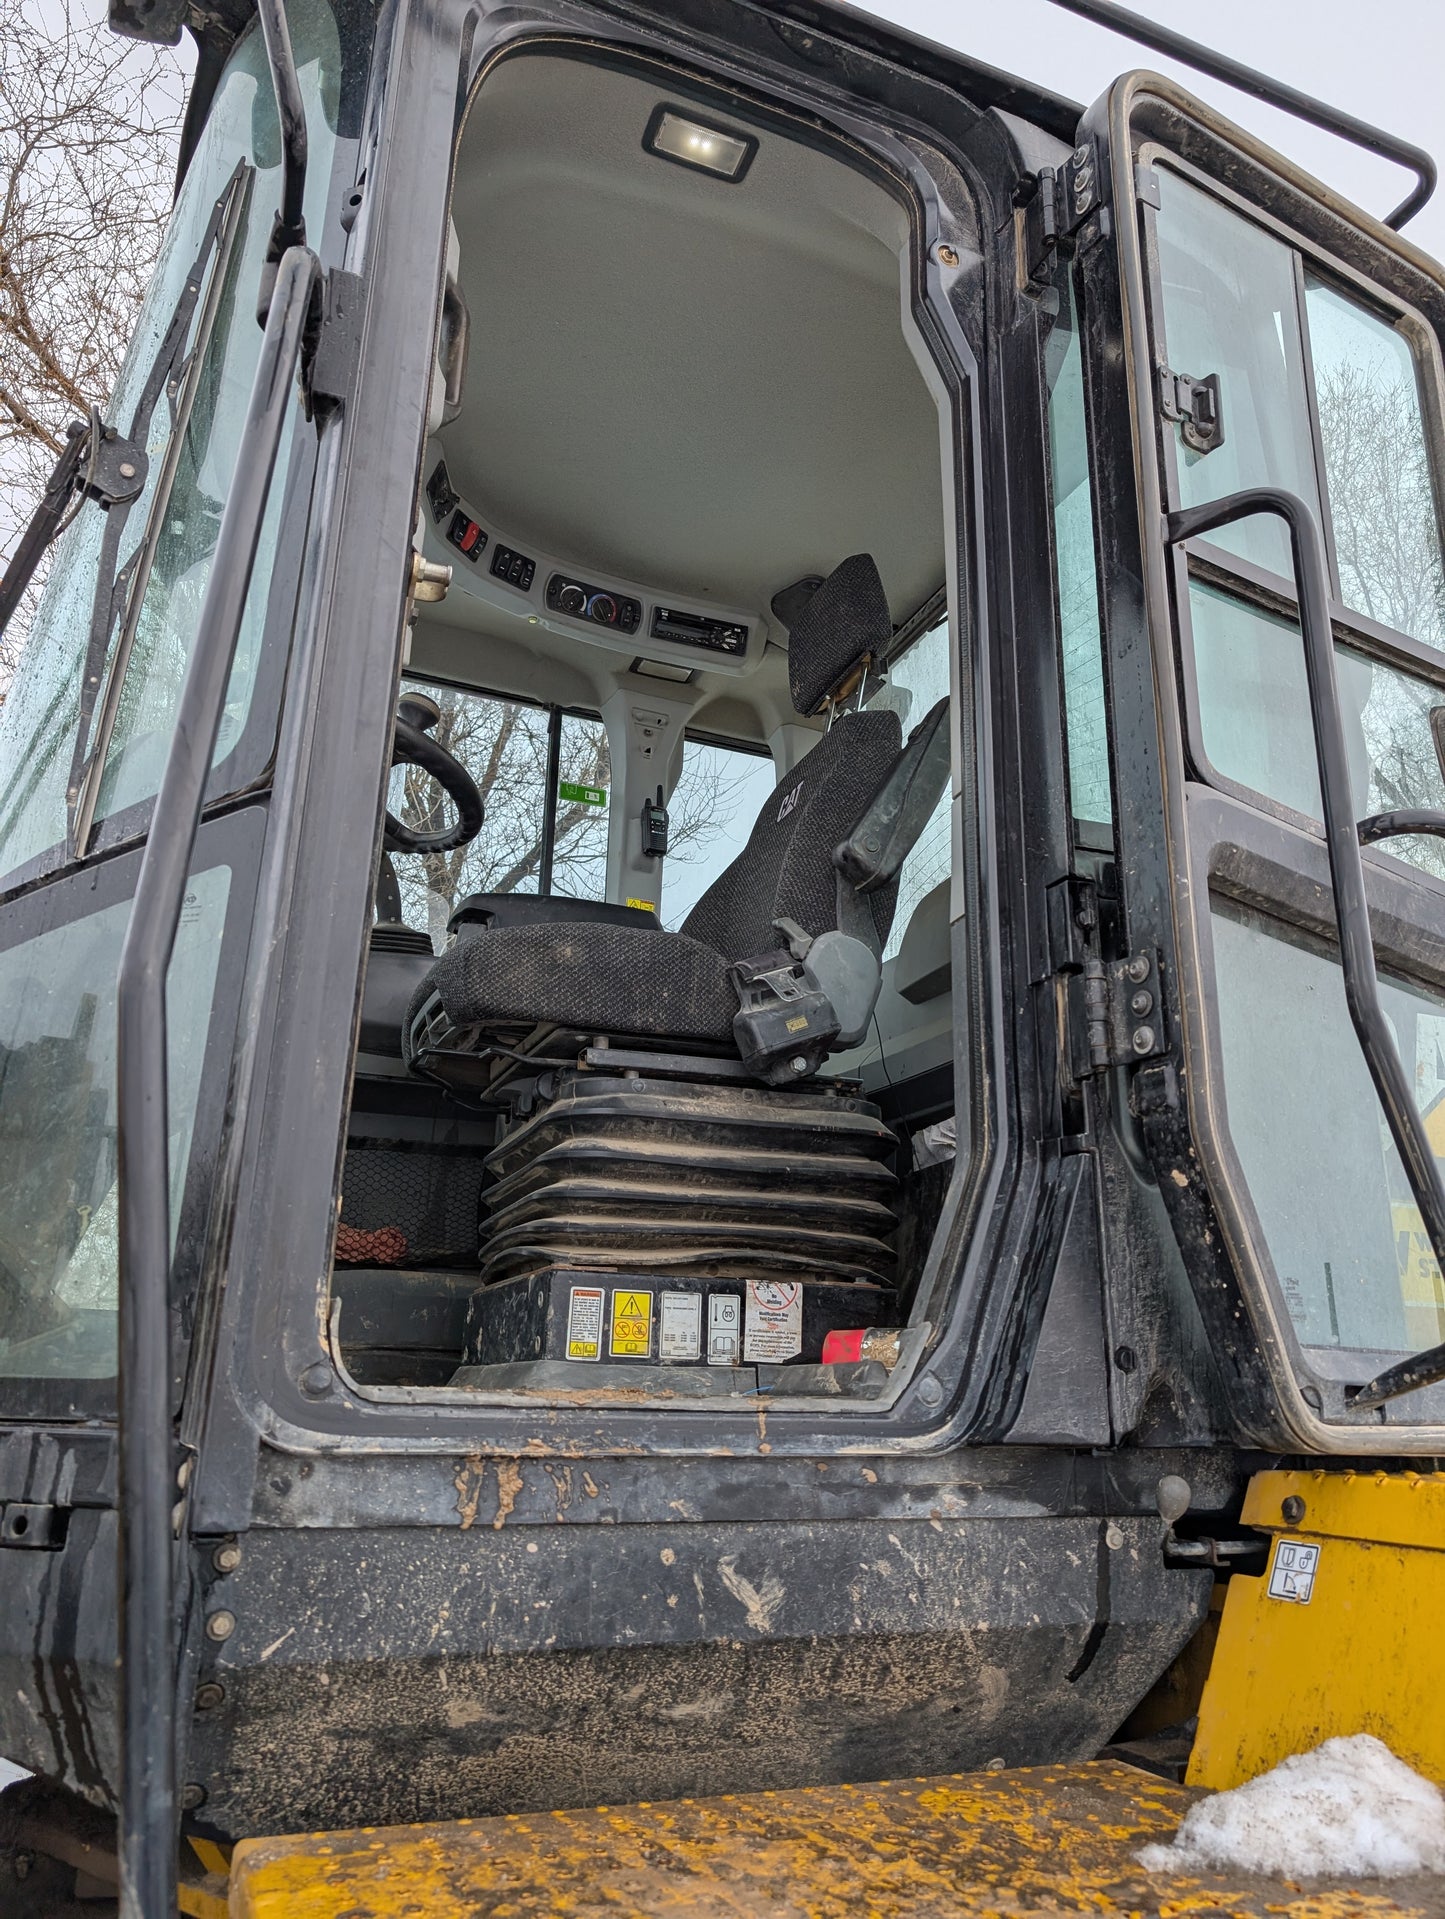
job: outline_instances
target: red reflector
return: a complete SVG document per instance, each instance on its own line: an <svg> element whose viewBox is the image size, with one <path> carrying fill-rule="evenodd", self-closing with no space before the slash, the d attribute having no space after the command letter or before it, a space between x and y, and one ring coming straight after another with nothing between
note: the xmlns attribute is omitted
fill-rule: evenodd
<svg viewBox="0 0 1445 1919"><path fill-rule="evenodd" d="M825 1337L822 1348L821 1360L824 1365L855 1362L861 1359L866 1329L861 1328L830 1332Z"/></svg>

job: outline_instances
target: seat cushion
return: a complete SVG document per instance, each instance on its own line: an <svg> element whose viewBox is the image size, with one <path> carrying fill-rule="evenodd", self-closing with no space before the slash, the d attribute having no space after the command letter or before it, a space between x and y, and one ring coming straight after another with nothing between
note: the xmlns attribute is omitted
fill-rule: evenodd
<svg viewBox="0 0 1445 1919"><path fill-rule="evenodd" d="M726 960L718 951L684 935L640 927L591 922L555 922L461 931L455 944L438 960L412 1001L406 1026L431 991L437 992L449 1020L454 1026L560 1024L611 1034L729 1042L738 1005Z"/></svg>

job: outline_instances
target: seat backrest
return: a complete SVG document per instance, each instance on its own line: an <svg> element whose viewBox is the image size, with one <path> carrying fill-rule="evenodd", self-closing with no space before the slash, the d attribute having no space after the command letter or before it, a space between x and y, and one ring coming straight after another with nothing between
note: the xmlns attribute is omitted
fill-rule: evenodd
<svg viewBox="0 0 1445 1919"><path fill-rule="evenodd" d="M851 832L896 759L901 747L901 724L893 712L852 713L837 721L794 769L780 780L760 813L744 848L698 901L681 926L681 932L715 948L731 960L752 958L777 949L783 941L772 922L788 917L813 936L837 927L837 873L832 861L834 850ZM869 897L880 946L886 941L897 899L896 881Z"/></svg>

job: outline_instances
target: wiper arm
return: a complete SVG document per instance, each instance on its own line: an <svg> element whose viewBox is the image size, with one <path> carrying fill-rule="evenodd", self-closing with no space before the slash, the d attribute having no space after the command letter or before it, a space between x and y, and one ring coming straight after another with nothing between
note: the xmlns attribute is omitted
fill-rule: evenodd
<svg viewBox="0 0 1445 1919"><path fill-rule="evenodd" d="M0 587L0 634L4 631L33 578L45 550L69 524L87 497L106 507L127 504L139 496L145 485L148 464L144 451L103 424L98 408L92 408L89 421L71 420L66 429L66 439L37 508L21 536Z"/></svg>

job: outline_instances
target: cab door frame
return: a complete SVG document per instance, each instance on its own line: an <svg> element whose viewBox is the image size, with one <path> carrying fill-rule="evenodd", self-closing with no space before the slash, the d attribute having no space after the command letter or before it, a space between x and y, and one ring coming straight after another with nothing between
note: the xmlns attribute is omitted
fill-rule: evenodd
<svg viewBox="0 0 1445 1919"><path fill-rule="evenodd" d="M1181 505L1174 487L1173 422L1164 415L1148 220L1155 205L1148 159L1159 153L1319 261L1344 285L1372 290L1430 342L1424 407L1438 501L1442 458L1440 340L1445 337L1445 280L1435 262L1167 80L1142 71L1123 76L1080 122L1080 148L1095 155L1113 244L1081 245L1078 266L1086 289L1085 370L1093 467L1100 514L1101 595L1117 798L1116 831L1126 951L1158 954L1169 1045L1131 1070L1129 1099L1181 1247L1241 1441L1327 1453L1438 1453L1445 1442L1445 1393L1437 1387L1379 1408L1350 1410L1345 1392L1312 1374L1283 1302L1242 1167L1230 1140L1209 926L1210 879L1226 856L1278 874L1267 895L1270 911L1329 938L1335 925L1323 839L1318 827L1202 775L1187 623L1191 555L1170 539L1165 517ZM1423 938L1445 922L1439 885L1410 878L1397 860L1368 853L1364 864L1381 962L1421 971ZM1438 676L1445 659L1416 646L1412 664ZM1305 1097L1304 1080L1282 1088L1282 1100ZM1203 377L1210 368L1172 369Z"/></svg>

